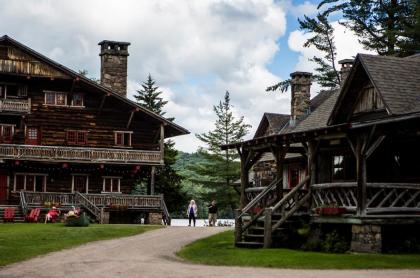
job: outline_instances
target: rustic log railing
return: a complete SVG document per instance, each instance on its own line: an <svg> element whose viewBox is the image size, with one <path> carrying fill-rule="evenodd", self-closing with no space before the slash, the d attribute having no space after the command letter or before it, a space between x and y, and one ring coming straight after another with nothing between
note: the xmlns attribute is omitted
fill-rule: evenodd
<svg viewBox="0 0 420 278"><path fill-rule="evenodd" d="M21 190L19 194L20 194L20 202L23 214L26 215L28 210L28 206L26 200L25 191Z"/></svg>
<svg viewBox="0 0 420 278"><path fill-rule="evenodd" d="M374 215L377 214L389 214L416 213L420 212L420 184L402 183L367 183L367 197L366 214ZM357 184L354 182L344 182L340 183L316 184L311 186L312 190L313 200L312 208L317 208L325 206L335 206L346 208L346 213L351 214L356 212L357 206Z"/></svg>
<svg viewBox="0 0 420 278"><path fill-rule="evenodd" d="M169 216L168 212L162 211L164 205L163 196L161 195L152 196L146 195L110 194L86 194L77 192L73 193L43 192L28 192L20 191L21 201L21 207L26 206L26 208L38 207L43 206L47 203L54 204L58 204L62 207L78 206L87 210L93 214L99 222L101 218L101 209L113 209L114 207L125 207L128 209L145 209L155 211L161 211ZM170 217L168 222L170 223Z"/></svg>
<svg viewBox="0 0 420 278"><path fill-rule="evenodd" d="M95 216L97 220L101 223L101 210L84 195L78 192L76 192L74 193L75 201L78 205L83 207L86 209Z"/></svg>
<svg viewBox="0 0 420 278"><path fill-rule="evenodd" d="M163 198L159 195L154 196L146 195L139 195L117 194L83 194L86 198L94 204L99 207L112 207L113 205L120 206L125 206L128 208L148 208L153 209L151 208L161 209L161 201Z"/></svg>
<svg viewBox="0 0 420 278"><path fill-rule="evenodd" d="M85 162L112 163L134 164L143 163L147 163L158 164L162 163L162 153L159 151L137 150L108 149L104 148L81 148L58 146L42 146L26 145L0 144L0 157L4 159L18 159L33 160L37 161L41 160L61 162L69 162L73 161L82 163Z"/></svg>
<svg viewBox="0 0 420 278"><path fill-rule="evenodd" d="M287 219L300 209L304 205L307 203L311 196L310 190L306 190L304 189L307 184L310 180L310 176L307 176L296 186L288 193L277 203L273 206L265 209L264 228L264 247L271 247L272 234L274 231L287 221ZM273 225L272 217L275 212L279 211L281 216Z"/></svg>
<svg viewBox="0 0 420 278"><path fill-rule="evenodd" d="M31 109L31 99L0 99L0 112L2 111L15 112L29 113Z"/></svg>
<svg viewBox="0 0 420 278"><path fill-rule="evenodd" d="M164 224L170 226L171 224L171 217L168 210L165 202L163 196L162 198L162 206L163 218Z"/></svg>
<svg viewBox="0 0 420 278"><path fill-rule="evenodd" d="M240 242L244 233L254 224L263 213L265 205L270 205L273 200L265 200L269 203L261 206L261 201L265 199L272 191L275 191L276 187L282 184L282 178L279 179L275 179L270 185L266 187L254 198L241 210L236 210L235 223L235 232L236 242ZM252 215L250 220L243 226L243 219L244 215L249 213L252 209L258 207L261 209L254 215Z"/></svg>

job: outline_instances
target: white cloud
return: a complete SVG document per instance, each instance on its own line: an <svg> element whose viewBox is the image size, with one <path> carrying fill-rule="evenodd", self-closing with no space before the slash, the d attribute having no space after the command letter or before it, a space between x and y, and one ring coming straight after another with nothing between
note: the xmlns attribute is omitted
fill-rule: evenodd
<svg viewBox="0 0 420 278"><path fill-rule="evenodd" d="M130 98L150 72L164 92L164 96L169 102L166 108L168 116L175 117L177 123L190 130L193 134L207 131L213 127L214 115L211 107L223 98L225 90L229 90L237 115L246 115L246 121L256 127L260 118L264 111L279 112L287 112L289 104L286 96L264 93L266 87L279 81L279 78L270 73L266 66L272 60L279 48L276 41L285 34L286 26L285 7L274 0L210 0L190 1L172 0L148 1L128 0L119 2L108 0L84 0L62 1L48 0L28 1L18 0L12 1L0 0L0 24L3 32L42 53L75 70L84 69L88 70L90 76L99 77L99 49L98 42L105 39L127 41L131 42L129 49L129 77L128 86ZM188 151L195 151L198 142L193 135L176 138L179 148Z"/></svg>

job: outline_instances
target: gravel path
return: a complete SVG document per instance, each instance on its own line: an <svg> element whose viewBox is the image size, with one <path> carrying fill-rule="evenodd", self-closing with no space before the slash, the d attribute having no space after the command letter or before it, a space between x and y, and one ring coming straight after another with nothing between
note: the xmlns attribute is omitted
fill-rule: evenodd
<svg viewBox="0 0 420 278"><path fill-rule="evenodd" d="M197 239L211 235L226 229L224 228L216 228L169 227L165 229L160 229L131 237L90 243L63 251L55 252L26 261L10 265L0 269L0 277L79 277L157 277L161 278L172 277L193 278L206 277L237 277L242 278L267 277L296 278L303 277L307 278L318 277L326 278L331 277L342 277L346 278L367 277L371 278L376 277L384 278L393 277L403 278L410 277L420 277L420 270L346 270L342 271L334 270L299 270L231 267L221 267L207 266L187 263L176 257L174 253L186 244Z"/></svg>

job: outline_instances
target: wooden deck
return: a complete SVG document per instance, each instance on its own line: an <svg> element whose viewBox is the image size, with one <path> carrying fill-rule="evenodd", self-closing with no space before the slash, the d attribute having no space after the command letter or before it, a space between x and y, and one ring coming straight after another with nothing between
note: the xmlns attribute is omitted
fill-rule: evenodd
<svg viewBox="0 0 420 278"><path fill-rule="evenodd" d="M109 163L134 164L145 163L158 165L163 163L162 151L136 150L115 149L105 148L75 147L55 146L42 146L28 145L6 144L0 144L0 156L4 159L11 159L35 161L64 162L93 163Z"/></svg>
<svg viewBox="0 0 420 278"><path fill-rule="evenodd" d="M140 195L118 194L86 194L77 192L73 193L41 192L30 192L20 191L20 203L25 214L32 208L43 207L46 203L57 204L62 208L69 208L72 206L80 207L91 213L99 223L103 212L123 208L126 210L146 212L161 212L165 223L170 225L170 217L164 201L163 195Z"/></svg>

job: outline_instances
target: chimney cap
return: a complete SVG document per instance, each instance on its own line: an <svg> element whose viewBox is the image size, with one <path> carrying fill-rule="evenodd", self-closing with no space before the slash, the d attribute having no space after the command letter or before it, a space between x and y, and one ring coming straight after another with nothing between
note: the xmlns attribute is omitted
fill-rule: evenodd
<svg viewBox="0 0 420 278"><path fill-rule="evenodd" d="M293 78L297 76L311 77L312 75L312 73L308 72L297 71L292 73L289 75Z"/></svg>
<svg viewBox="0 0 420 278"><path fill-rule="evenodd" d="M354 63L354 59L343 59L337 62L340 64L353 64Z"/></svg>
<svg viewBox="0 0 420 278"><path fill-rule="evenodd" d="M108 40L104 40L100 42L99 41L98 45L102 45L101 46L105 44L110 45L123 45L128 46L132 43L128 42L114 41Z"/></svg>

